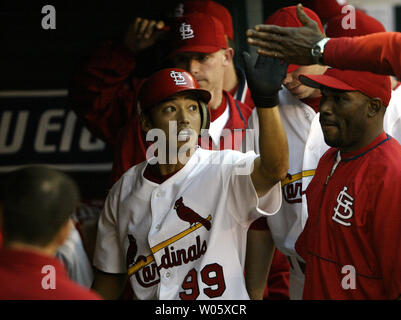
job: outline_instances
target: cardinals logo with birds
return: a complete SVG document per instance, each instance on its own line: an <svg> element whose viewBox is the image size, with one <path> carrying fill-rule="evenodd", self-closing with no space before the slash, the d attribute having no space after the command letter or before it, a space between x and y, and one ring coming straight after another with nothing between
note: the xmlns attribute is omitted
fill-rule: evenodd
<svg viewBox="0 0 401 320"><path fill-rule="evenodd" d="M185 205L183 201L183 197L181 197L175 202L174 209L176 210L177 214L180 219L189 223L191 228L195 223L200 223L209 231L211 227L211 223L208 219L204 218L190 208L186 206Z"/></svg>

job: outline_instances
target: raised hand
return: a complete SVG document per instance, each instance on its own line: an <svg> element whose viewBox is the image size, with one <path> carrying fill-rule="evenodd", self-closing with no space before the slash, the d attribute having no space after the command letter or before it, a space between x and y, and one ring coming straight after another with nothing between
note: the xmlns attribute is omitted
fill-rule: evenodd
<svg viewBox="0 0 401 320"><path fill-rule="evenodd" d="M289 63L305 65L313 64L317 63L311 53L311 50L314 45L325 36L320 30L316 22L312 19L304 12L301 4L298 4L296 9L298 18L303 26L301 27L281 27L273 25L257 25L252 29L247 30L248 43L257 47L258 48L257 52L262 55L283 59Z"/></svg>
<svg viewBox="0 0 401 320"><path fill-rule="evenodd" d="M259 55L255 64L253 62L251 57L247 52L243 52L243 56L245 67L245 71L248 84L251 94L256 106L260 108L268 108L276 106L278 103L278 92L281 88L282 83L287 73L288 64L279 59Z"/></svg>
<svg viewBox="0 0 401 320"><path fill-rule="evenodd" d="M124 42L127 47L136 54L143 50L144 50L153 45L162 34L166 32L165 22L152 20L137 17L133 23L129 27L125 35Z"/></svg>

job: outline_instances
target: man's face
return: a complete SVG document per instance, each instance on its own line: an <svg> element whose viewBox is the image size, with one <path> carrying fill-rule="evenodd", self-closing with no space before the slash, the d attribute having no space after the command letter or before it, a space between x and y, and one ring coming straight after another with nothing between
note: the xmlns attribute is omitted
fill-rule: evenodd
<svg viewBox="0 0 401 320"><path fill-rule="evenodd" d="M320 96L319 89L314 88L306 86L301 83L298 78L300 74L321 75L326 71L327 67L315 64L315 65L304 66L300 66L299 68L292 72L288 73L283 81L283 85L297 98L300 99L311 98Z"/></svg>
<svg viewBox="0 0 401 320"><path fill-rule="evenodd" d="M153 128L157 128L163 130L166 136L167 142L173 141L177 143L177 148L179 148L185 143L190 143L195 145L200 132L201 118L198 101L194 97L189 94L177 94L154 107L150 112L148 123L143 126L146 131ZM176 125L177 130L175 136L170 137L170 125Z"/></svg>
<svg viewBox="0 0 401 320"><path fill-rule="evenodd" d="M172 59L175 67L183 69L191 73L198 83L201 89L205 89L212 93L216 90L222 91L223 86L224 76L224 72L229 63L226 55L226 51L223 49L216 52L207 54L208 53L201 53L189 52L177 53Z"/></svg>
<svg viewBox="0 0 401 320"><path fill-rule="evenodd" d="M341 151L348 152L357 150L364 146L364 138L367 128L367 119L368 107L370 98L363 94L357 91L342 91L324 87L321 89L322 95L321 103L319 108L320 116L320 120L325 142L332 147L339 147Z"/></svg>

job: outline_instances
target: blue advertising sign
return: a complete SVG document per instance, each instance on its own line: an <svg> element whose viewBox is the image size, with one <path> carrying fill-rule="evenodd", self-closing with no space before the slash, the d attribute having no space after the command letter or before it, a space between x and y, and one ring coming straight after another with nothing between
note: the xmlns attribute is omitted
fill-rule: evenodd
<svg viewBox="0 0 401 320"><path fill-rule="evenodd" d="M111 149L102 141L93 137L83 124L77 118L75 114L68 105L67 90L62 90L36 91L0 91L0 172L5 172L22 165L33 164L47 164L64 171L110 171L113 157Z"/></svg>

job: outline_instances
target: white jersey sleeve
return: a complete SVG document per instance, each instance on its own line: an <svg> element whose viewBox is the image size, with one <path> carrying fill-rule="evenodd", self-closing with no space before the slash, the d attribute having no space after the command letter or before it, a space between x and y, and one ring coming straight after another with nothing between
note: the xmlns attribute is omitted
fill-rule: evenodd
<svg viewBox="0 0 401 320"><path fill-rule="evenodd" d="M392 91L391 99L385 113L383 124L384 128L384 131L396 139L401 144L401 85L397 89Z"/></svg>
<svg viewBox="0 0 401 320"><path fill-rule="evenodd" d="M93 273L92 266L84 249L81 237L77 229L73 226L66 241L58 249L56 253L56 257L61 260L63 264L67 270L69 277L74 281L88 288L90 288L92 284L94 276Z"/></svg>
<svg viewBox="0 0 401 320"><path fill-rule="evenodd" d="M260 153L259 146L259 121L257 112L257 108L254 108L248 120L248 126L242 144L242 151L245 152L251 151L255 151L256 155Z"/></svg>
<svg viewBox="0 0 401 320"><path fill-rule="evenodd" d="M229 212L233 212L237 214L236 219L240 224L247 224L260 217L260 214L265 215L273 215L281 208L281 186L280 182L273 186L271 190L267 194L260 198L259 198L252 182L251 176L254 161L258 156L253 151L249 151L244 157L240 159L234 164L230 179L229 192L227 199L227 208Z"/></svg>
<svg viewBox="0 0 401 320"><path fill-rule="evenodd" d="M123 251L120 246L120 242L118 228L117 214L118 202L118 193L121 180L113 186L106 199L103 211L99 219L97 236L94 257L94 266L101 271L108 273L126 273L127 271L125 260L123 255Z"/></svg>

